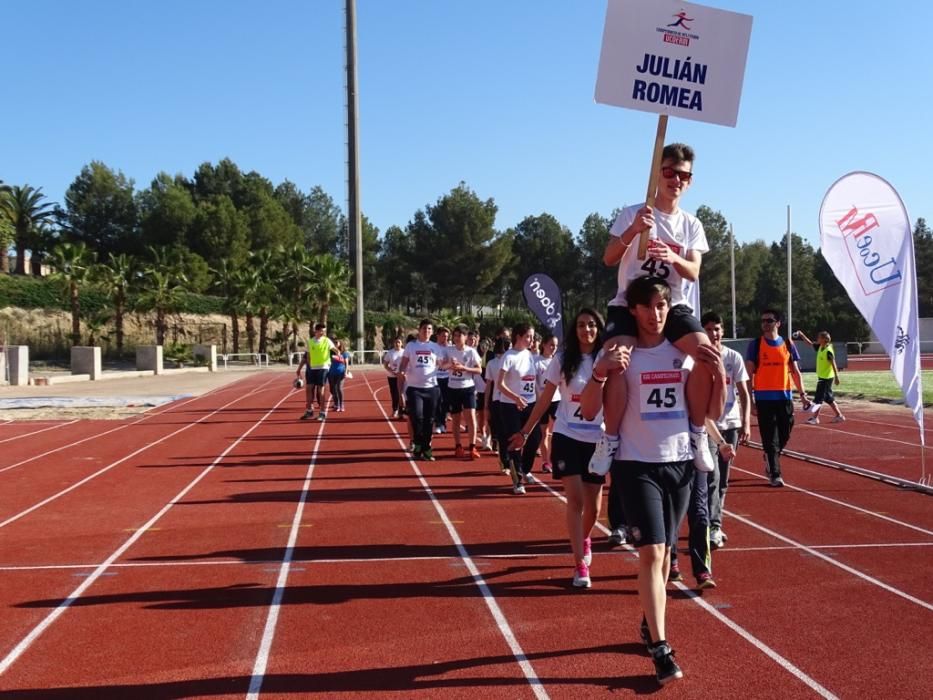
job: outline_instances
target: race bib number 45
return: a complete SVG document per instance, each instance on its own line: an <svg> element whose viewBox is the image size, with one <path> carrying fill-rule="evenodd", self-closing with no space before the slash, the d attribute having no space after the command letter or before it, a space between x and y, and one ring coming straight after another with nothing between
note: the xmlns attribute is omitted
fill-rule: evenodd
<svg viewBox="0 0 933 700"><path fill-rule="evenodd" d="M663 420L684 419L686 416L683 392L682 371L677 369L670 371L641 372L639 385L640 411L642 420Z"/></svg>

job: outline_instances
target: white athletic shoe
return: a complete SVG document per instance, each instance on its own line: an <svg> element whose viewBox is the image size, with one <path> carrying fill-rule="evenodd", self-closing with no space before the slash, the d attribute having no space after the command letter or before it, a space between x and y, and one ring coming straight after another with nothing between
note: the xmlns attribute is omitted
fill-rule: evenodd
<svg viewBox="0 0 933 700"><path fill-rule="evenodd" d="M520 483L516 484L513 488L513 493L517 495L522 495L526 493L525 487Z"/></svg>
<svg viewBox="0 0 933 700"><path fill-rule="evenodd" d="M841 423L846 421L846 419L844 415L839 415L837 416L836 416L832 419L832 423Z"/></svg>
<svg viewBox="0 0 933 700"><path fill-rule="evenodd" d="M705 473L709 473L715 471L715 463L709 449L708 435L706 430L695 432L691 426L689 433L690 444L694 455L694 464L697 470Z"/></svg>
<svg viewBox="0 0 933 700"><path fill-rule="evenodd" d="M596 446L588 466L588 471L593 474L603 476L609 472L614 458L620 442L618 437L611 437L603 432Z"/></svg>

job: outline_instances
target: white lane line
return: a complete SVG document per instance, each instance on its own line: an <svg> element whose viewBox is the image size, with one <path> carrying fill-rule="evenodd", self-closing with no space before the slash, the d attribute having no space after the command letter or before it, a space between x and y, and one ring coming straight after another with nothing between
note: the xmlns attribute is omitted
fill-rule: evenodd
<svg viewBox="0 0 933 700"><path fill-rule="evenodd" d="M4 472L61 451L66 450L78 445L136 425L146 420L170 413L169 408L158 412L148 412L135 419L103 432L97 433L65 445L49 450L0 469L0 473ZM184 405L216 393L222 393L221 391L213 390L204 394L175 402L169 405L172 410L177 409ZM165 407L154 407L159 410Z"/></svg>
<svg viewBox="0 0 933 700"><path fill-rule="evenodd" d="M921 533L929 536L933 536L933 531L893 518L889 516L854 505L789 483L785 483L784 489L797 491L828 502L901 526ZM738 471L766 482L767 478L761 474L734 465L730 468L730 472Z"/></svg>
<svg viewBox="0 0 933 700"><path fill-rule="evenodd" d="M70 425L76 423L78 419L56 424L49 427L22 434L20 434L0 440L0 444L13 441L38 434Z"/></svg>
<svg viewBox="0 0 933 700"><path fill-rule="evenodd" d="M179 434L210 418L227 407L263 390L266 384L273 380L269 380L254 391L237 397L215 410L192 423L190 423L175 431L149 443L105 467L53 495L14 515L0 522L0 529L10 524L67 494L142 452Z"/></svg>
<svg viewBox="0 0 933 700"><path fill-rule="evenodd" d="M806 552L865 581L881 588L923 608L933 611L933 604L928 603L845 564L838 561L820 552L816 549L795 541L761 525L757 524L745 517L724 511L732 518L802 551Z"/></svg>
<svg viewBox="0 0 933 700"><path fill-rule="evenodd" d="M437 561L460 561L460 557L453 555L426 555L422 556L328 558L291 558L292 564L320 565L369 564L373 563L398 564ZM174 561L169 559L163 561L114 563L111 569L158 568L225 566L266 567L272 564L282 564L280 559L261 561L246 561L239 559L207 559ZM57 570L93 570L97 564L40 564L36 565L0 565L0 572L52 571ZM475 561L490 560L525 561L552 558L566 559L567 552L543 552L534 554L494 554L472 555ZM829 545L814 546L813 549L832 550L914 547L933 547L933 542L919 543ZM757 547L730 547L715 550L717 555L759 552L798 551L796 546L761 546ZM629 555L630 551L620 547L615 550L601 553L599 557ZM601 531L606 529L600 525Z"/></svg>
<svg viewBox="0 0 933 700"><path fill-rule="evenodd" d="M780 654L740 625L736 623L705 601L696 593L681 583L676 583L677 587L694 603L743 638L793 676L827 700L838 700L835 695ZM566 504L566 498L551 487L533 475L534 480L557 498ZM605 534L609 534L610 530L597 521L596 526ZM624 549L638 557L637 550L629 545L625 545Z"/></svg>
<svg viewBox="0 0 933 700"><path fill-rule="evenodd" d="M866 434L862 433L849 431L837 428L832 428L828 426L816 425L806 425L806 429L813 429L848 435L858 438L864 438ZM911 446L920 450L921 446L918 442L910 442L876 435L872 435L872 442L882 441ZM922 449L933 449L933 446L927 445Z"/></svg>
<svg viewBox="0 0 933 700"><path fill-rule="evenodd" d="M0 675L6 672L39 637L99 578L107 573L112 564L152 527L176 504L182 499L203 479L213 470L216 465L274 412L293 392L289 392L278 401L269 411L223 451L220 455L148 521L132 535L88 576L82 583L69 594L67 598L27 634L0 662Z"/></svg>
<svg viewBox="0 0 933 700"><path fill-rule="evenodd" d="M286 590L288 577L293 560L295 547L301 528L301 523L326 422L321 423L308 466L299 501L293 519L284 556L281 561L273 597L269 609L260 645L255 659L247 695L247 699L254 700L259 697L267 668L283 598ZM267 566L272 562L266 562Z"/></svg>
<svg viewBox="0 0 933 700"><path fill-rule="evenodd" d="M540 700L545 700L549 697L540 679L518 641L501 609L474 561L464 545L456 528L449 518L415 461L409 457L409 463L456 546L460 559L470 574L495 622L536 697ZM404 450L406 446L382 405L376 398L368 378L364 373L363 377L370 392L400 448Z"/></svg>

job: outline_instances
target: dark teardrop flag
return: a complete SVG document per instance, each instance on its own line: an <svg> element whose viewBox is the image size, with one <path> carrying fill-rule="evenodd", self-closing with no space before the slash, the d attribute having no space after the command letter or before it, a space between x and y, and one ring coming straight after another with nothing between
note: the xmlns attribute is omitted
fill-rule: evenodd
<svg viewBox="0 0 933 700"><path fill-rule="evenodd" d="M542 273L534 273L526 279L523 286L524 297L530 309L546 328L550 330L557 338L560 343L563 338L561 299L560 289L553 279Z"/></svg>

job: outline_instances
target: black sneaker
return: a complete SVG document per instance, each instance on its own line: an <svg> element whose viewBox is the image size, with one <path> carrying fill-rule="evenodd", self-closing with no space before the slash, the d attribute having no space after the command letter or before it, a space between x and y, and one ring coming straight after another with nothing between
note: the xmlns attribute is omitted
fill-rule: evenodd
<svg viewBox="0 0 933 700"><path fill-rule="evenodd" d="M657 679L660 685L664 686L669 682L683 677L683 672L674 660L674 653L670 646L665 641L661 641L649 648L655 666Z"/></svg>
<svg viewBox="0 0 933 700"><path fill-rule="evenodd" d="M411 455L413 459L418 460L422 458L422 450L420 446L414 443L411 451Z"/></svg>
<svg viewBox="0 0 933 700"><path fill-rule="evenodd" d="M432 451L432 447L426 447L422 452L421 457L426 461L432 462L436 461Z"/></svg>

